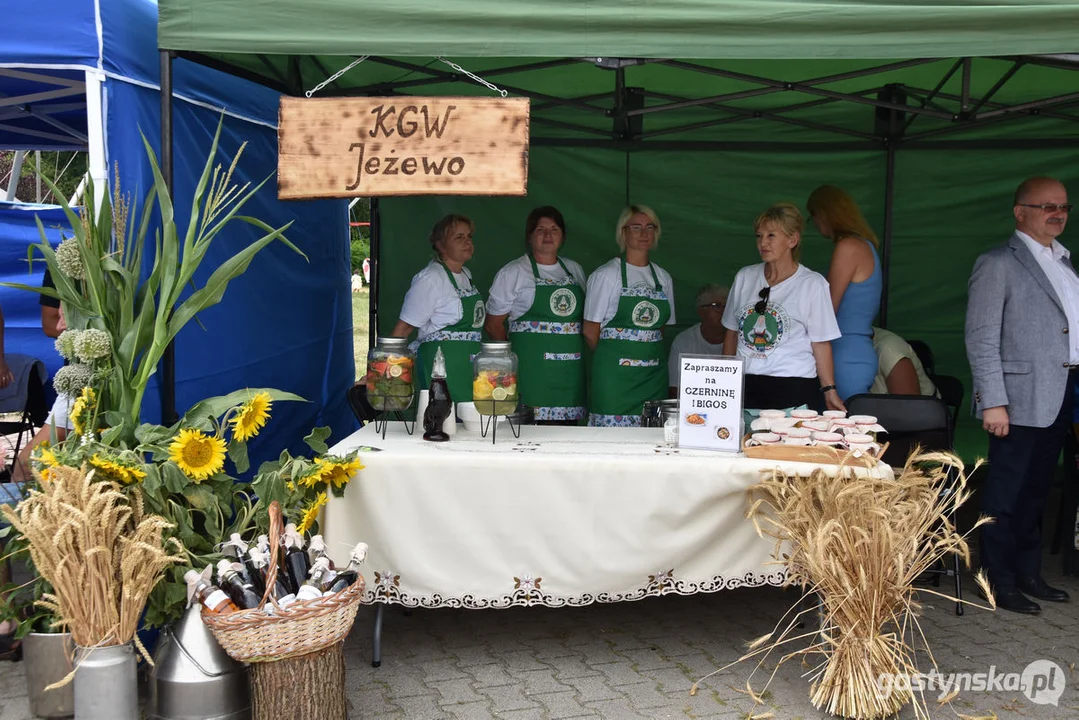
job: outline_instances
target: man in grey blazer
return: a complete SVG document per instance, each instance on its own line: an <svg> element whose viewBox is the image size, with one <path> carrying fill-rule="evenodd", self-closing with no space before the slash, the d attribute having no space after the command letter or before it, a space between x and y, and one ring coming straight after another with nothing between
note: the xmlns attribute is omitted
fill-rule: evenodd
<svg viewBox="0 0 1079 720"><path fill-rule="evenodd" d="M988 475L982 494L982 512L997 519L980 532L979 555L996 595L999 608L1035 615L1041 607L1028 597L1066 603L1069 594L1046 584L1041 575L1041 520L1066 431L1070 431L1073 393L1079 359L1079 279L1069 259L1069 251L1054 239L1063 232L1071 209L1064 186L1053 178L1037 177L1022 182L1014 197L1015 232L1006 244L978 257L969 283L965 338L974 384L974 409L989 434Z"/></svg>

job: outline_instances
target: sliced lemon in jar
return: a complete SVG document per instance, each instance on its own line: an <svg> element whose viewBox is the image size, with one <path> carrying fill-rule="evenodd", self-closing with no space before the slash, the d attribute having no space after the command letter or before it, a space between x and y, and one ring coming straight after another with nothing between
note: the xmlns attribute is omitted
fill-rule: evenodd
<svg viewBox="0 0 1079 720"><path fill-rule="evenodd" d="M496 401L500 401L505 400L507 396L507 392L505 388L501 387L497 387L492 390L491 397Z"/></svg>
<svg viewBox="0 0 1079 720"><path fill-rule="evenodd" d="M397 364L391 364L389 368L388 373L390 376L395 378L401 376L403 371L401 365Z"/></svg>

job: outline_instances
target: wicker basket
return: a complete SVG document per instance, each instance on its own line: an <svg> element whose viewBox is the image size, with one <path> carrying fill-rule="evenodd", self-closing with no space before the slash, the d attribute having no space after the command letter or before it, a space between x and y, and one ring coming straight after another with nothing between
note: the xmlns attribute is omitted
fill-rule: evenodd
<svg viewBox="0 0 1079 720"><path fill-rule="evenodd" d="M364 577L359 575L356 582L341 592L326 596L292 604L282 609L271 596L279 567L282 518L279 503L273 502L270 508L270 532L271 559L267 575L266 590L258 607L229 613L213 613L203 606L202 619L228 654L236 660L249 663L270 662L312 653L342 641L351 629L365 586ZM268 599L274 607L266 608Z"/></svg>

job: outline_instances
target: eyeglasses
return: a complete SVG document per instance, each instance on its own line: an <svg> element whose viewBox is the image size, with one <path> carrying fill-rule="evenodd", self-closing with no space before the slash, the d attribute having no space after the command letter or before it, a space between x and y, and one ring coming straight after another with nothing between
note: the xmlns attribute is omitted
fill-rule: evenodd
<svg viewBox="0 0 1079 720"><path fill-rule="evenodd" d="M700 308L709 308L717 310L723 310L726 306L726 302L716 302L706 303L702 303L697 306Z"/></svg>
<svg viewBox="0 0 1079 720"><path fill-rule="evenodd" d="M654 224L651 223L647 224L632 224L624 226L624 228L633 234L640 234L645 231L653 233L659 228Z"/></svg>
<svg viewBox="0 0 1079 720"><path fill-rule="evenodd" d="M1069 213L1075 205L1069 203L1063 204L1044 203L1040 204L1031 204L1019 203L1018 205L1022 207L1037 208L1049 213L1062 212Z"/></svg>
<svg viewBox="0 0 1079 720"><path fill-rule="evenodd" d="M562 234L561 228L557 227L549 228L537 227L533 232L534 235L541 236L558 236Z"/></svg>
<svg viewBox="0 0 1079 720"><path fill-rule="evenodd" d="M759 293L760 300L755 304L754 309L757 315L764 315L767 309L768 300L770 296L771 286L765 286Z"/></svg>

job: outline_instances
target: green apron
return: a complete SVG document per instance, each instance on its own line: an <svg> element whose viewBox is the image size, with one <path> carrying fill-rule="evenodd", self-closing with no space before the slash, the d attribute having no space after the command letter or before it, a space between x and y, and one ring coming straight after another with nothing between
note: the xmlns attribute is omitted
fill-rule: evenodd
<svg viewBox="0 0 1079 720"><path fill-rule="evenodd" d="M483 297L475 286L464 290L458 287L452 272L440 261L462 305L462 317L458 322L431 333L421 341L419 348L423 371L423 388L429 388L437 349L441 347L446 361L447 383L453 402L472 402L473 369L472 360L480 351L481 331L486 317Z"/></svg>
<svg viewBox="0 0 1079 720"><path fill-rule="evenodd" d="M671 317L671 306L653 266L649 264L655 288L627 288L626 259L621 260L622 291L615 315L601 331L593 359L592 390L589 425L600 426L640 426L644 401L666 398L668 390L668 381L661 329Z"/></svg>
<svg viewBox="0 0 1079 720"><path fill-rule="evenodd" d="M585 377L582 359L583 341L581 321L583 316L584 293L562 261L557 261L568 277L557 280L541 278L535 259L529 256L535 283L534 302L524 314L509 324L509 337L519 361L518 384L523 404L532 406L536 420L579 420L585 416Z"/></svg>

